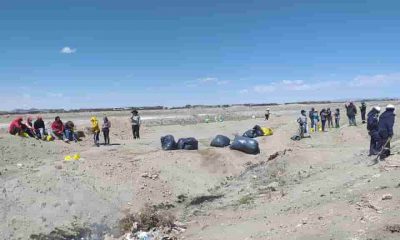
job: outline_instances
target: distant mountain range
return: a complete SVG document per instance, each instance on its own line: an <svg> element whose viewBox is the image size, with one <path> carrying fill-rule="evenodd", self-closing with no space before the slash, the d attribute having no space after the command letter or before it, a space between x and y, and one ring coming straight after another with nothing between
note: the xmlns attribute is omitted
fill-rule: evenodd
<svg viewBox="0 0 400 240"><path fill-rule="evenodd" d="M38 109L34 108L28 109L16 109L9 111L0 111L0 115L13 114L26 114L49 113L56 113L79 112L91 112L114 111L127 111L135 109L138 110L152 110L175 109L179 109L202 108L225 108L235 106L245 106L249 107L254 106L269 106L280 105L277 103L248 103L246 104L236 104L214 105L189 105L174 107L155 106L133 107L111 108L92 108L72 109L68 110L62 109ZM334 101L310 101L292 102L284 103L285 105L292 104L321 104L336 103L345 102L349 100L336 100ZM399 98L376 98L374 99L360 99L354 100L358 102L361 101L371 102L372 101L399 101Z"/></svg>

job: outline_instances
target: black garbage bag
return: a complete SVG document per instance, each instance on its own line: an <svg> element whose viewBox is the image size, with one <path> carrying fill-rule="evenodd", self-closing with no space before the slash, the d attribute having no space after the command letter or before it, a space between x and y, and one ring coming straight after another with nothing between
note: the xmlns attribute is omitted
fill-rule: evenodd
<svg viewBox="0 0 400 240"><path fill-rule="evenodd" d="M249 154L259 154L260 152L259 146L258 142L254 139L248 138L246 137L236 136L231 145L230 148L234 150L238 150Z"/></svg>
<svg viewBox="0 0 400 240"><path fill-rule="evenodd" d="M210 146L217 147L225 147L230 145L230 139L227 137L222 135L218 135L211 141Z"/></svg>
<svg viewBox="0 0 400 240"><path fill-rule="evenodd" d="M301 140L301 136L296 134L297 135L295 135L290 138L294 141L300 141Z"/></svg>
<svg viewBox="0 0 400 240"><path fill-rule="evenodd" d="M198 141L194 138L181 138L180 140L179 138L177 145L177 149L184 150L197 150L198 148Z"/></svg>
<svg viewBox="0 0 400 240"><path fill-rule="evenodd" d="M176 150L177 148L177 144L173 136L171 135L168 135L161 137L161 141L162 149L165 150Z"/></svg>
<svg viewBox="0 0 400 240"><path fill-rule="evenodd" d="M250 138L256 138L257 136L257 135L254 130L255 129L252 129L247 131L241 136L245 137Z"/></svg>
<svg viewBox="0 0 400 240"><path fill-rule="evenodd" d="M254 132L256 136L257 137L264 136L264 133L259 125L255 125L253 128Z"/></svg>

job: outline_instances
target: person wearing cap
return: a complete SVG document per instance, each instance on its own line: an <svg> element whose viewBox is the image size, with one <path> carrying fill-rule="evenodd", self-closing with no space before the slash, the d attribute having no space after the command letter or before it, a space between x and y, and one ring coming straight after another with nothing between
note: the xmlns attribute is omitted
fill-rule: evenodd
<svg viewBox="0 0 400 240"><path fill-rule="evenodd" d="M379 134L380 138L379 145L379 150L381 150L381 152L380 159L383 160L390 155L390 139L392 138L393 134L393 128L395 120L395 113L394 115L395 108L392 104L388 104L386 108L385 112L382 113L379 118Z"/></svg>
<svg viewBox="0 0 400 240"><path fill-rule="evenodd" d="M45 139L46 134L47 135L46 131L45 124L41 116L37 116L37 118L33 125L33 127L37 136L42 139Z"/></svg>
<svg viewBox="0 0 400 240"><path fill-rule="evenodd" d="M374 106L370 111L367 116L367 127L368 133L370 136L370 144L369 155L376 155L380 152L378 148L380 140L379 133L379 119L380 107L378 106Z"/></svg>
<svg viewBox="0 0 400 240"><path fill-rule="evenodd" d="M134 140L135 139L140 139L140 134L139 134L141 122L141 118L137 110L134 110L130 113L132 113L131 119L132 131Z"/></svg>
<svg viewBox="0 0 400 240"><path fill-rule="evenodd" d="M349 122L349 126L356 126L356 120L355 116L357 113L357 109L353 102L349 102L351 103L345 105L347 113L347 115Z"/></svg>
<svg viewBox="0 0 400 240"><path fill-rule="evenodd" d="M364 125L366 122L366 111L367 107L365 102L364 101L362 102L361 103L360 109L362 122Z"/></svg>
<svg viewBox="0 0 400 240"><path fill-rule="evenodd" d="M265 114L265 120L269 120L270 114L270 110L268 107Z"/></svg>

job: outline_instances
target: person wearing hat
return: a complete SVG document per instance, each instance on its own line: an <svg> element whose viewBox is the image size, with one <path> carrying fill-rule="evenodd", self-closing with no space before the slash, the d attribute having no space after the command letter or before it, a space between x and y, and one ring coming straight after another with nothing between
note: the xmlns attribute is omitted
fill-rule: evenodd
<svg viewBox="0 0 400 240"><path fill-rule="evenodd" d="M380 115L379 120L379 133L380 139L379 150L381 150L381 152L380 159L383 160L390 155L390 141L393 135L393 128L395 120L395 113L394 115L395 107L391 104L390 104L386 106L386 110Z"/></svg>
<svg viewBox="0 0 400 240"><path fill-rule="evenodd" d="M141 118L137 110L134 110L130 113L132 113L131 120L132 128L133 138L136 139L140 139L140 134L139 134L141 122Z"/></svg>
<svg viewBox="0 0 400 240"><path fill-rule="evenodd" d="M365 124L366 122L366 111L367 107L365 102L363 101L361 104L360 108L362 123Z"/></svg>
<svg viewBox="0 0 400 240"><path fill-rule="evenodd" d="M379 148L378 148L380 140L379 133L379 119L380 107L378 106L374 106L370 111L367 116L367 127L368 133L370 136L370 144L369 155L377 155L379 152Z"/></svg>
<svg viewBox="0 0 400 240"><path fill-rule="evenodd" d="M265 120L269 120L270 114L270 110L268 107L265 114Z"/></svg>

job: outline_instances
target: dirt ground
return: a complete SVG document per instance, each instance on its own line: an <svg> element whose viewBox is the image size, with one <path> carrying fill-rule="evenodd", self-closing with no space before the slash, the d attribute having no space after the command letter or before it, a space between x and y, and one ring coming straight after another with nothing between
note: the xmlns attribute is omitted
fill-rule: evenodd
<svg viewBox="0 0 400 240"><path fill-rule="evenodd" d="M89 126L89 116L94 115L100 118L106 114L112 122L111 137L111 146L94 147L90 134L77 143L49 142L12 136L6 133L6 127L13 116L0 116L0 239L29 239L32 234L44 233L77 220L89 224L94 234L93 239L102 239L106 233L118 237L117 221L127 212L137 212L146 204L171 205L171 210L181 222L186 224L186 231L179 236L183 239L228 239L232 240L269 239L371 239L400 239L400 168L399 123L395 123L395 136L392 142L393 155L385 161L370 167L373 157L368 157L369 137L365 125L360 124L360 115L356 116L359 124L356 128L348 126L343 104L315 105L319 111L322 107L341 108L341 128L311 134L311 138L295 141L289 138L297 132L296 119L301 109L310 110L310 105L284 105L271 107L272 116L268 122L263 119L264 107L241 107L180 110L146 111L140 112L144 120L140 140L132 140L128 112L88 113L76 113L60 114L63 121L74 120L79 130ZM274 132L272 136L257 138L262 152L258 155L249 155L227 148L221 149L209 147L210 142L218 133L233 138L256 125L273 128ZM176 139L182 137L196 137L199 141L199 151L162 151L159 137L171 133ZM204 119L208 116L212 119L216 115L222 115L226 121L205 123ZM64 161L64 156L78 154L82 157L76 161ZM44 114L45 121L50 122L56 115ZM209 201L190 202L200 196ZM383 107L388 103L380 102L367 105L378 104ZM400 107L400 102L395 102L396 109Z"/></svg>

